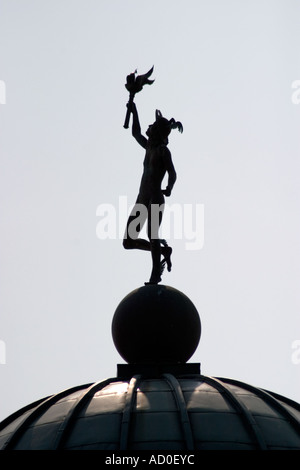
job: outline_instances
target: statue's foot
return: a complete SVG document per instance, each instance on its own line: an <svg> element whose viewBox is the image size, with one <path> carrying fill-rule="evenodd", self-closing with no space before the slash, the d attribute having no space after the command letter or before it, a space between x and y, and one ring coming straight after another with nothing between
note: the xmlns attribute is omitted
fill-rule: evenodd
<svg viewBox="0 0 300 470"><path fill-rule="evenodd" d="M144 285L154 285L158 284L161 280L161 277L155 278L150 277L152 278L147 282L144 283Z"/></svg>
<svg viewBox="0 0 300 470"><path fill-rule="evenodd" d="M154 285L158 284L161 280L162 279L155 281L151 281L151 280L147 282L144 283L144 285Z"/></svg>
<svg viewBox="0 0 300 470"><path fill-rule="evenodd" d="M164 258L162 262L167 264L167 269L170 273L172 267L171 256L172 252L172 248L168 246L162 248L162 253L164 257Z"/></svg>
<svg viewBox="0 0 300 470"><path fill-rule="evenodd" d="M156 274L157 273L152 273L150 278L149 282L146 282L143 284L148 285L153 284L157 284L162 281L161 276L164 270L165 266L165 262L163 259L160 264L160 272Z"/></svg>

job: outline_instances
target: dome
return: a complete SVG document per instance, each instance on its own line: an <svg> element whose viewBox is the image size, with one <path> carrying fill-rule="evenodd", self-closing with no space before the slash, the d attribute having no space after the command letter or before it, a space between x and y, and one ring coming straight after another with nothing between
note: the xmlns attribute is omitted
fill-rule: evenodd
<svg viewBox="0 0 300 470"><path fill-rule="evenodd" d="M118 365L116 377L93 383L74 387L35 402L16 412L0 423L0 450L105 450L109 451L128 450L156 450L184 451L211 450L300 449L300 405L284 397L229 378L216 378L200 374L200 364L187 362L197 347L201 331L200 318L194 305L182 292L167 286L147 286L134 290L119 303L112 321L112 336L118 351L127 363Z"/></svg>
<svg viewBox="0 0 300 470"><path fill-rule="evenodd" d="M91 384L75 387L36 402L22 409L3 421L0 427L0 449L51 450L61 449L78 450L170 450L188 451L211 449L215 450L300 449L300 406L288 399L234 380L222 378L214 378L197 374L189 376L176 376L170 373L166 373L153 378L137 374L130 379L123 380L118 377Z"/></svg>

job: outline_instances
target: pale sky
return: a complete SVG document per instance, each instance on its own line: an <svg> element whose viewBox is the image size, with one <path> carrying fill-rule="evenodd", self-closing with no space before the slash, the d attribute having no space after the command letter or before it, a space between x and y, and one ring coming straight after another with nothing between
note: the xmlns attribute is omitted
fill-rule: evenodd
<svg viewBox="0 0 300 470"><path fill-rule="evenodd" d="M178 178L169 203L204 208L204 243L200 250L188 250L184 239L169 238L174 250L172 273L164 273L163 282L187 294L199 311L202 327L201 342L190 362L200 362L203 375L234 378L300 401L300 301L299 140L300 104L293 97L295 81L300 80L299 44L300 3L296 0L188 0L184 2L176 0L0 0L0 145L1 157L0 206L0 419L36 400L70 387L116 376L117 363L124 362L114 347L111 335L111 321L118 303L130 292L148 280L151 264L149 253L123 250L121 238L100 240L97 234L97 207L110 203L118 212L120 197L133 204L139 187L144 151L123 127L128 97L125 87L126 75L135 70L143 74L154 65L154 83L135 97L143 130L154 120L155 109L183 123L183 134L173 131L168 142Z"/></svg>

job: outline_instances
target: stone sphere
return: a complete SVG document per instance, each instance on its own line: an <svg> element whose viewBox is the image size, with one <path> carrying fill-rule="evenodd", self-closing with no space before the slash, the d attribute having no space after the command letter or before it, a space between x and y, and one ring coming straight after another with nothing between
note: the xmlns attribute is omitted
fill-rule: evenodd
<svg viewBox="0 0 300 470"><path fill-rule="evenodd" d="M156 284L158 285L147 285L136 289L127 295L120 303L115 311L112 323L112 336L116 349L124 360L129 363L185 363L194 353L198 345L201 334L201 324L199 315L194 305L186 295L172 287Z"/></svg>

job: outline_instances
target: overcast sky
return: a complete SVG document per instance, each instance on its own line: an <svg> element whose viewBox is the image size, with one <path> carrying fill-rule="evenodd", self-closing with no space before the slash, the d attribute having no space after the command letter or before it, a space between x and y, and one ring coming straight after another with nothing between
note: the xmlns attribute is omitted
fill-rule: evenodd
<svg viewBox="0 0 300 470"><path fill-rule="evenodd" d="M33 401L70 387L115 376L118 363L124 362L114 347L111 335L111 322L115 309L124 296L148 280L151 267L150 253L123 250L121 237L126 219L125 203L132 206L137 195L142 169L144 151L123 127L128 97L125 87L126 75L135 70L143 74L154 65L155 83L136 96L142 131L154 120L155 109L182 122L184 134L173 131L168 142L178 178L171 197L167 202L182 210L188 207L193 211L192 225L179 238L171 230L169 242L174 248L172 273L164 273L163 282L187 294L199 311L202 327L201 342L191 361L200 362L203 375L234 378L300 401L300 321L299 282L300 277L299 156L300 93L299 30L300 5L297 0L151 0L0 0L0 149L1 153L0 210L1 239L0 252L0 419ZM100 212L106 207L115 207L116 236L106 239L99 237ZM197 239L200 243L192 248L186 244Z"/></svg>

